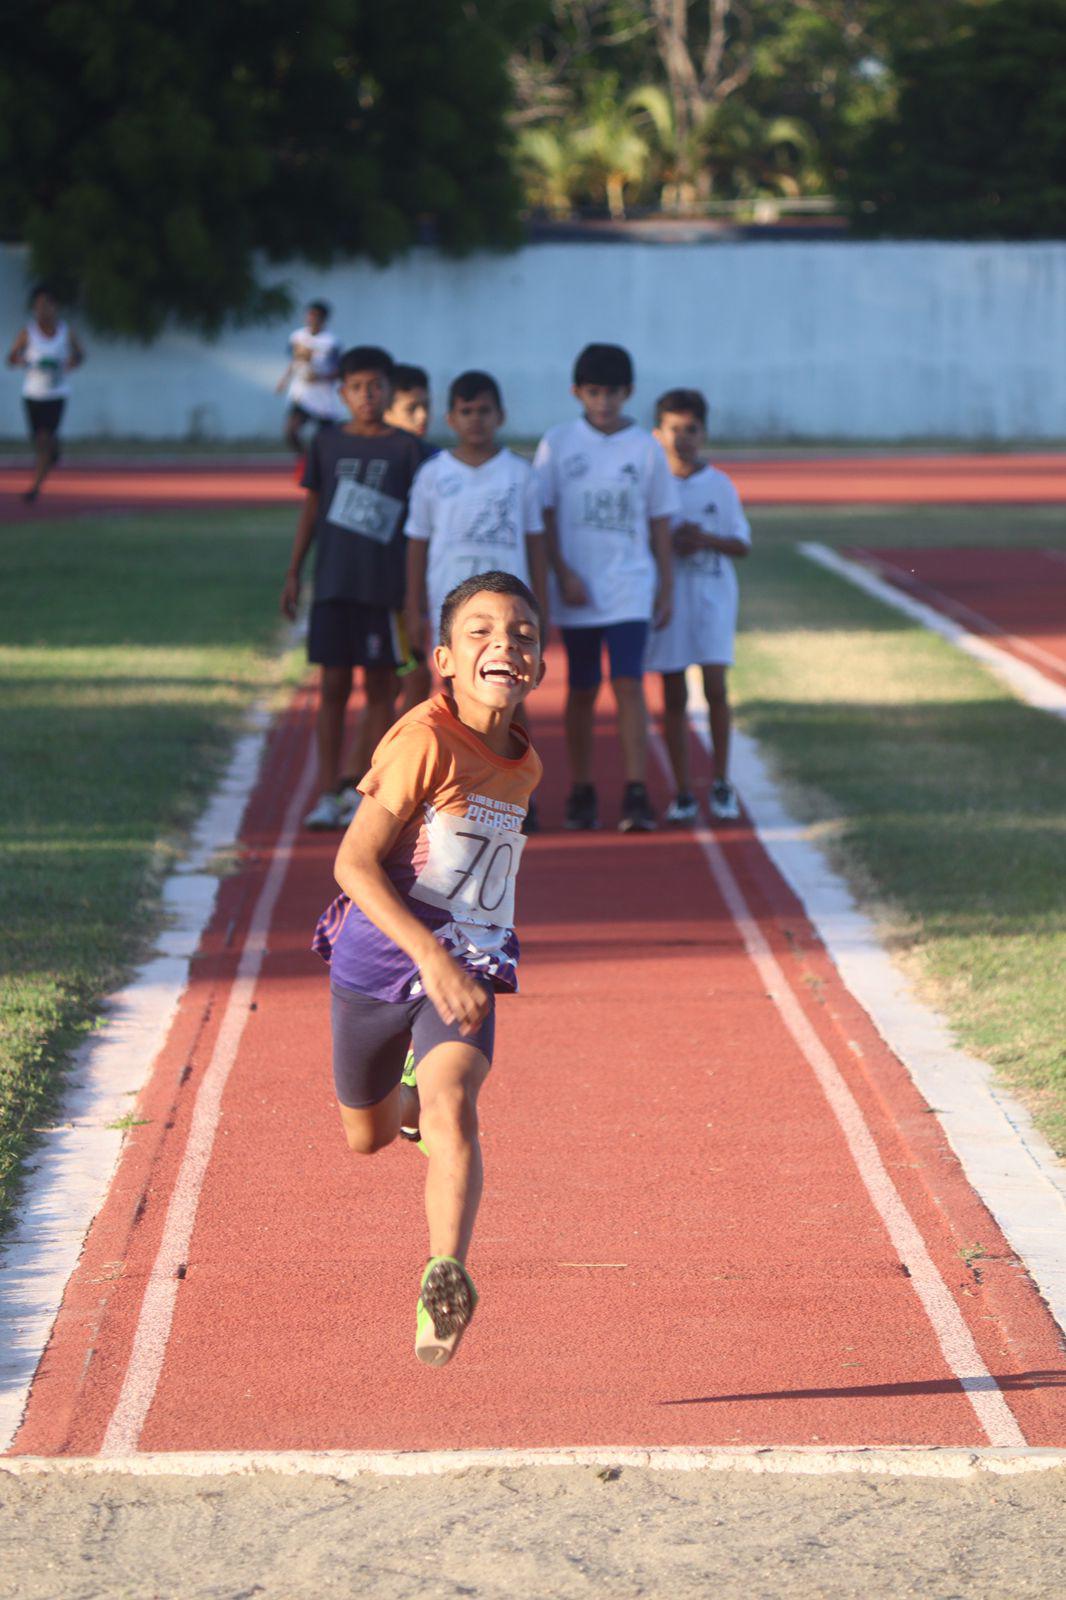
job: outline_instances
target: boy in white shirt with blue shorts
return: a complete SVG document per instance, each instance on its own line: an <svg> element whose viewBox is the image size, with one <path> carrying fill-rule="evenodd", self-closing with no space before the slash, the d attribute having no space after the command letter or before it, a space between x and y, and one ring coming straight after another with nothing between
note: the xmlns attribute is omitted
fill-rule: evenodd
<svg viewBox="0 0 1066 1600"><path fill-rule="evenodd" d="M625 772L619 831L646 832L657 826L645 785L647 757L647 716L643 687L644 657L649 633L670 621L672 581L670 522L680 503L664 452L652 435L622 414L633 387L633 364L627 352L617 345L591 344L582 351L574 366L572 392L582 406L583 416L548 430L533 459L540 485L549 560L557 590L551 612L560 625L568 657L567 744L572 783L565 818L567 828L583 830L599 827L598 800L592 777L594 708L601 682L603 648L607 649Z"/></svg>
<svg viewBox="0 0 1066 1600"><path fill-rule="evenodd" d="M656 405L656 433L679 488L681 509L673 525L674 609L670 623L650 638L645 668L662 673L664 700L663 728L677 789L665 819L671 824L694 822L700 813L690 777L686 668L700 665L708 707L715 769L709 805L716 820L735 820L740 810L729 776L730 712L726 684L727 668L732 664L738 604L738 587L733 561L749 554L751 533L735 486L724 473L700 459L706 444L707 403L697 390L674 389L661 396Z"/></svg>

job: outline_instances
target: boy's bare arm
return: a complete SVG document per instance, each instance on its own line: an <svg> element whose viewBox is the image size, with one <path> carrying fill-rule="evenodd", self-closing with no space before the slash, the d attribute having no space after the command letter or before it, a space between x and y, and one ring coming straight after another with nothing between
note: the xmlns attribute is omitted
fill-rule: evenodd
<svg viewBox="0 0 1066 1600"><path fill-rule="evenodd" d="M549 624L548 581L548 559L545 534L526 534L526 550L532 590L538 601L542 614L542 646Z"/></svg>
<svg viewBox="0 0 1066 1600"><path fill-rule="evenodd" d="M670 620L673 609L673 582L671 522L667 515L649 518L650 541L658 575L652 622L654 629L664 628Z"/></svg>
<svg viewBox="0 0 1066 1600"><path fill-rule="evenodd" d="M295 618L299 597L301 569L308 550L313 540L319 501L318 491L307 490L297 525L289 568L283 586L280 607L283 614L291 621Z"/></svg>
<svg viewBox="0 0 1066 1600"><path fill-rule="evenodd" d="M428 606L426 588L426 578L429 544L427 540L408 538L407 543L406 561L405 620L409 643L412 649L424 649Z"/></svg>
<svg viewBox="0 0 1066 1600"><path fill-rule="evenodd" d="M23 328L15 339L7 358L7 364L13 367L25 365L25 353L28 341L27 331Z"/></svg>
<svg viewBox="0 0 1066 1600"><path fill-rule="evenodd" d="M282 393L288 385L292 376L294 368L292 363L290 362L275 387L275 393L278 394Z"/></svg>
<svg viewBox="0 0 1066 1600"><path fill-rule="evenodd" d="M693 523L684 523L675 528L673 537L675 548L682 554L691 554L698 550L716 551L734 558L743 558L749 554L750 546L744 541L738 538L718 535L706 532Z"/></svg>
<svg viewBox="0 0 1066 1600"><path fill-rule="evenodd" d="M589 595L586 586L580 576L568 566L562 557L559 544L557 518L553 508L544 507L542 511L547 562L550 569L555 573L563 601L568 605L581 606L589 603Z"/></svg>
<svg viewBox="0 0 1066 1600"><path fill-rule="evenodd" d="M72 329L69 335L71 353L66 364L68 370L73 370L82 365L86 358L84 349Z"/></svg>
<svg viewBox="0 0 1066 1600"><path fill-rule="evenodd" d="M418 968L427 994L445 1023L457 1022L464 1036L475 1032L488 1010L488 997L482 985L472 978L447 952L428 928L409 911L381 866L404 824L370 796L365 796L338 849L334 871L339 886L381 932L408 955Z"/></svg>

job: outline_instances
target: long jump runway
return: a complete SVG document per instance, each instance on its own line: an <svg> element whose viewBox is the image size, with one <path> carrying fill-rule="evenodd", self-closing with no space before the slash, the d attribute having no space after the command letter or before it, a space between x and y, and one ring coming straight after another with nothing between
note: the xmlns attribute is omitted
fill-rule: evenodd
<svg viewBox="0 0 1066 1600"><path fill-rule="evenodd" d="M483 1300L457 1361L441 1372L420 1367L412 1353L415 1293L424 1256L423 1159L411 1145L356 1159L345 1149L329 1078L326 970L307 947L316 916L331 895L335 838L297 829L311 776L312 699L301 692L277 728L244 826L242 869L226 881L175 1024L143 1095L109 1199L94 1224L42 1360L12 1453L36 1455L654 1445L1066 1445L1066 1364L1057 1327L951 1154L936 1119L843 985L803 914L748 826L622 838L609 804L600 835L565 834L561 665L557 657L533 705L536 741L545 759L544 832L530 841L519 892L524 994L500 1003L497 1063L482 1101L487 1188L471 1262ZM621 792L613 739L603 728L597 756L605 800Z"/></svg>

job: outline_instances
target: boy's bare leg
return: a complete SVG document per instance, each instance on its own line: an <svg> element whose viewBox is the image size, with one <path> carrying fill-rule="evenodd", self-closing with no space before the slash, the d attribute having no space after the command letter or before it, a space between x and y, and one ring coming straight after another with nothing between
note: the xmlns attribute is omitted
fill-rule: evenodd
<svg viewBox="0 0 1066 1600"><path fill-rule="evenodd" d="M303 420L291 412L286 418L284 429L285 442L298 458L303 454L303 445L302 434Z"/></svg>
<svg viewBox="0 0 1066 1600"><path fill-rule="evenodd" d="M687 689L685 673L662 673L662 681L664 701L663 731L678 794L691 794L691 778L689 752L689 734L687 716Z"/></svg>
<svg viewBox="0 0 1066 1600"><path fill-rule="evenodd" d="M578 689L571 687L568 691L565 714L566 741L572 781L574 785L588 785L591 781L594 709L599 686L591 689Z"/></svg>
<svg viewBox="0 0 1066 1600"><path fill-rule="evenodd" d="M430 1256L451 1256L465 1264L483 1187L483 1169L478 1133L477 1099L490 1067L483 1053L472 1045L450 1041L431 1050L418 1064L418 1086L420 1105L419 1130L429 1160L425 1196Z"/></svg>
<svg viewBox="0 0 1066 1600"><path fill-rule="evenodd" d="M731 713L727 695L726 680L727 667L720 665L707 665L702 669L705 694L708 702L710 730L714 756L714 775L716 780L728 780L729 768L731 724Z"/></svg>
<svg viewBox="0 0 1066 1600"><path fill-rule="evenodd" d="M394 720L398 683L397 675L392 668L370 667L364 669L364 684L365 704L349 761L349 770L359 779L368 770L374 750Z"/></svg>
<svg viewBox="0 0 1066 1600"><path fill-rule="evenodd" d="M617 705L619 734L627 783L644 783L646 778L647 758L647 715L642 678L612 678L612 687Z"/></svg>
<svg viewBox="0 0 1066 1600"><path fill-rule="evenodd" d="M316 729L318 754L320 792L326 794L333 793L336 788L341 768L345 713L352 686L352 669L348 667L321 667L320 700Z"/></svg>
<svg viewBox="0 0 1066 1600"><path fill-rule="evenodd" d="M35 498L59 456L59 448L54 434L41 430L34 435L35 457L35 475L28 494L28 498Z"/></svg>
<svg viewBox="0 0 1066 1600"><path fill-rule="evenodd" d="M396 1089L375 1105L363 1108L352 1108L338 1105L349 1149L356 1154L370 1155L392 1143L399 1133L404 1106L402 1086L397 1085Z"/></svg>

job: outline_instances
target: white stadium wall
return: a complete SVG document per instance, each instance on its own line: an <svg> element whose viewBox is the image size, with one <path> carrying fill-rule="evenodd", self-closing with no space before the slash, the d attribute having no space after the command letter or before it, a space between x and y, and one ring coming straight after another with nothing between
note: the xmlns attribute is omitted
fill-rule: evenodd
<svg viewBox="0 0 1066 1600"><path fill-rule="evenodd" d="M424 248L385 270L360 262L319 273L295 264L282 273L300 299L320 295L334 304L333 325L343 342L375 342L429 369L438 405L448 379L466 366L488 368L503 384L511 436L531 436L570 414L569 373L575 351L590 339L624 343L635 356L638 381L633 413L647 420L655 394L672 385L699 385L712 401L714 434L734 441L955 439L960 441L1066 439L1066 244L767 242L677 244L586 242L533 244L510 256L482 255L456 262ZM91 360L76 376L65 429L67 436L224 439L277 438L283 409L273 387L285 364L287 322L231 332L212 343L175 331L148 347L99 339L83 329ZM0 250L0 330L9 340L25 316L25 254L10 246ZM22 433L18 375L9 371L0 398L0 435Z"/></svg>

